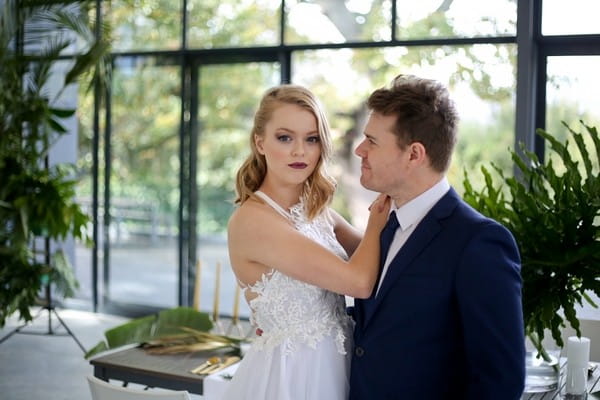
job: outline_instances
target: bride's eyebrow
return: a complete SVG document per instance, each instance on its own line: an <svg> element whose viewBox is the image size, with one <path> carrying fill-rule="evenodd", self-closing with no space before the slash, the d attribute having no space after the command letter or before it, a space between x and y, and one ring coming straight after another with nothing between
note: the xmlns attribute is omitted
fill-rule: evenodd
<svg viewBox="0 0 600 400"><path fill-rule="evenodd" d="M303 134L302 132L298 132L290 128L282 127L278 127L280 128L276 128L275 131L277 133L281 132L285 132L293 134ZM310 135L319 135L319 131L317 130L313 130L315 131L310 131L305 133L305 135L309 136Z"/></svg>

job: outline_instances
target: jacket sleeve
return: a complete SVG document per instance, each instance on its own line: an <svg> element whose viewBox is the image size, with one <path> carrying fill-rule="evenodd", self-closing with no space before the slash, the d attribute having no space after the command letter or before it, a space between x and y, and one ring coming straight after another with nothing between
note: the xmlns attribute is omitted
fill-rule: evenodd
<svg viewBox="0 0 600 400"><path fill-rule="evenodd" d="M520 258L514 238L506 228L492 221L488 220L479 227L471 238L460 259L455 282L455 288L463 333L468 372L468 399L478 399L519 400L523 392L525 376L525 346L521 291Z"/></svg>

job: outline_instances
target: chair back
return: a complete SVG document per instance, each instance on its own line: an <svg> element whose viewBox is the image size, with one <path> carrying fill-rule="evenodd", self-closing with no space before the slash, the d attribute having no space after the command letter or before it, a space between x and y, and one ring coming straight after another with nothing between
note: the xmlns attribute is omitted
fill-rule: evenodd
<svg viewBox="0 0 600 400"><path fill-rule="evenodd" d="M139 390L120 386L106 382L91 375L90 374L87 378L92 396L92 400L190 400L190 397L187 391L155 391Z"/></svg>

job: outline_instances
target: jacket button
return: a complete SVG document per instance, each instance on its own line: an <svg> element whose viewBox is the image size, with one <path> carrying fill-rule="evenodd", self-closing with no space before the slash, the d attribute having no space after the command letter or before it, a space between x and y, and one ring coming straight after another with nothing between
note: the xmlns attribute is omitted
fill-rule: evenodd
<svg viewBox="0 0 600 400"><path fill-rule="evenodd" d="M355 349L355 355L358 357L362 357L364 354L364 349L361 347L357 346Z"/></svg>

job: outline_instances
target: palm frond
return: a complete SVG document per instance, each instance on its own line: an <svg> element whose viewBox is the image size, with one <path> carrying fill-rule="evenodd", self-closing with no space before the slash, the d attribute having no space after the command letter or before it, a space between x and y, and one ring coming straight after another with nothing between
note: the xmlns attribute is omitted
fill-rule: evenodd
<svg viewBox="0 0 600 400"><path fill-rule="evenodd" d="M181 326L180 330L186 332L182 334L164 336L155 338L151 340L144 342L141 347L151 354L172 354L186 352L192 352L230 348L235 351L239 352L240 348L241 339L220 335L198 330L192 328Z"/></svg>

